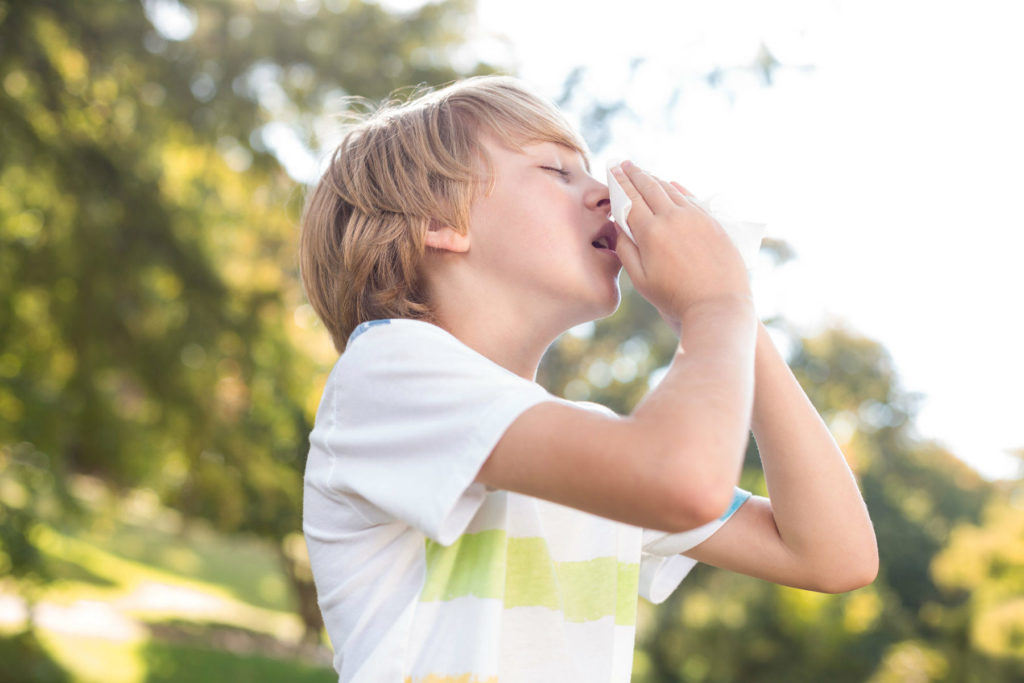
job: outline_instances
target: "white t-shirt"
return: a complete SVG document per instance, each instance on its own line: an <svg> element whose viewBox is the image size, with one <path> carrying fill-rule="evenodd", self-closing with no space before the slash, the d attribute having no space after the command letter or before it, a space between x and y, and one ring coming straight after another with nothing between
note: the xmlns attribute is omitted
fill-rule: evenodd
<svg viewBox="0 0 1024 683"><path fill-rule="evenodd" d="M421 321L394 319L365 322L356 329L328 378L313 429L305 477L303 525L320 606L335 653L334 664L341 682L426 683L457 681L516 683L629 682L632 663L638 594L657 604L670 594L697 562L680 554L713 534L750 494L737 488L732 508L718 521L680 534L646 530L524 495L488 488L473 479L508 426L528 408L542 401L565 401L477 353L440 327ZM595 404L576 404L609 412Z"/></svg>

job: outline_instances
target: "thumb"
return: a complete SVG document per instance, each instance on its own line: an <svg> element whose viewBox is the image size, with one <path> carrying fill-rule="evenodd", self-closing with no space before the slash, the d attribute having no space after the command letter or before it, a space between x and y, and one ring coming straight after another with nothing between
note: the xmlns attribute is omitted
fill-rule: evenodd
<svg viewBox="0 0 1024 683"><path fill-rule="evenodd" d="M642 279L644 273L638 248L633 242L625 233L620 226L616 225L617 233L615 247L615 251L630 277L632 280Z"/></svg>

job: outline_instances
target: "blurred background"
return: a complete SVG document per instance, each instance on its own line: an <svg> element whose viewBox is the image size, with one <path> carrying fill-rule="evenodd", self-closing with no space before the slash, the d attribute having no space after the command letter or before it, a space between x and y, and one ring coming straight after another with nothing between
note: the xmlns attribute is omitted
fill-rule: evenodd
<svg viewBox="0 0 1024 683"><path fill-rule="evenodd" d="M289 0L0 0L0 681L334 681L301 533L301 479L314 412L336 353L301 293L296 266L297 223L306 190L336 138L344 96L379 100L396 89L483 73L518 74L565 109L591 145L598 173L610 156L631 158L703 195L728 196L740 216L769 223L753 284L759 312L856 472L877 529L883 566L873 585L838 597L791 589L700 565L665 605L640 604L635 681L1024 681L1024 513L1021 324L1024 146L1019 91L1024 64L1017 3L805 2L569 2ZM670 331L625 281L618 313L565 334L545 358L539 381L555 393L628 411L659 377L676 343ZM766 495L754 440L740 485Z"/></svg>

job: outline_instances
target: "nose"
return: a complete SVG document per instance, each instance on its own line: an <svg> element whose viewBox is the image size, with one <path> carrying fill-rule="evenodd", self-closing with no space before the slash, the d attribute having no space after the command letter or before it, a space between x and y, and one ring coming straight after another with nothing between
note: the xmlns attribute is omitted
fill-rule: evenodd
<svg viewBox="0 0 1024 683"><path fill-rule="evenodd" d="M610 197L608 187L594 178L593 182L587 192L585 199L587 207L606 212L610 209Z"/></svg>

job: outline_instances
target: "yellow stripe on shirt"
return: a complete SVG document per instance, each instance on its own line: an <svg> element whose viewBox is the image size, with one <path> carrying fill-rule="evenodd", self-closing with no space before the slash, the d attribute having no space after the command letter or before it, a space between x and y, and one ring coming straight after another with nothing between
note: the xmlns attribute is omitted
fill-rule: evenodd
<svg viewBox="0 0 1024 683"><path fill-rule="evenodd" d="M622 562L609 556L580 561L552 561L545 539L538 537L508 537L503 530L489 530L463 536L450 546L443 546L431 540L426 541L426 580L420 596L422 602L447 601L463 597L502 600L506 608L523 607L542 607L563 612L566 621L580 623L613 616L617 625L635 625L639 564Z"/></svg>

